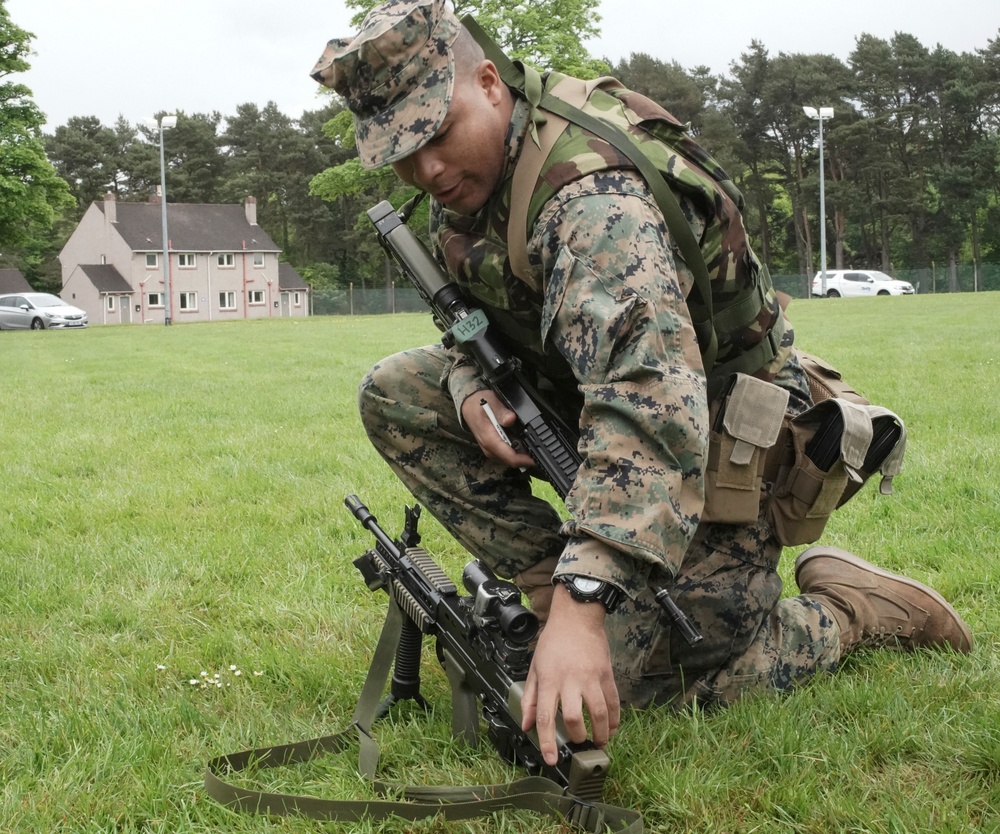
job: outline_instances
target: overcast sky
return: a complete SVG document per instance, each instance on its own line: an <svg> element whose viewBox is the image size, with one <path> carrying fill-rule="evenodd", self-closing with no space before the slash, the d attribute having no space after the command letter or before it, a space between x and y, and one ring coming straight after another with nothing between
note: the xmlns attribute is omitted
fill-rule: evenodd
<svg viewBox="0 0 1000 834"><path fill-rule="evenodd" d="M291 118L323 106L308 72L330 38L351 35L350 13L340 0L276 0L5 0L12 22L34 35L32 69L18 78L32 90L35 102L48 118L44 130L49 133L73 116L96 116L109 127L122 115L133 124L159 111L234 115L238 104L253 103L262 107L272 100ZM999 0L952 0L942 3L917 0L717 0L713 3L684 4L661 0L601 0L601 37L587 46L593 55L616 61L640 51L664 61L677 61L687 70L704 63L717 73L724 73L755 38L772 53L828 53L845 61L862 32L888 39L900 31L914 36L930 49L939 44L958 53L983 49L1000 34Z"/></svg>

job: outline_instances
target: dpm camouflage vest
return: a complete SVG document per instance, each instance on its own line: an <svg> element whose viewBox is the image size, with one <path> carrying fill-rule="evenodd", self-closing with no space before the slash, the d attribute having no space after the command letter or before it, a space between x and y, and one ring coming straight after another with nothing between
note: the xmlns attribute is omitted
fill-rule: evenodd
<svg viewBox="0 0 1000 834"><path fill-rule="evenodd" d="M659 178L672 192L682 195L704 219L705 227L697 241L673 194L656 197L675 243L685 234L691 244L680 252L697 280L688 302L699 336L711 389L716 389L735 370L769 379L782 363L776 360L784 331L784 319L766 267L758 261L748 242L740 210L741 196L716 161L688 135L683 125L655 103L608 78L587 82L552 72L542 77L529 68L513 64L523 76L522 89L531 109L531 123L513 174L477 219L449 218L435 233L453 275L471 296L497 311L501 328L535 355L542 353L535 317L518 312L541 304L542 276L528 263L526 242L544 204L566 184L599 171L638 168L648 183ZM609 140L598 136L576 122L581 121L597 131L602 123L616 127Z"/></svg>

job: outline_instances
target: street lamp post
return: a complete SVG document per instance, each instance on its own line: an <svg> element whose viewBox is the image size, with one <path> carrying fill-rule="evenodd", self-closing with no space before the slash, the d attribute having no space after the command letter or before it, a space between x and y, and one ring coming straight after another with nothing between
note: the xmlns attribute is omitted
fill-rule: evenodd
<svg viewBox="0 0 1000 834"><path fill-rule="evenodd" d="M161 212L163 269L165 325L170 326L172 322L171 313L171 299L169 257L169 245L167 215L167 200L165 178L164 129L176 127L177 119L176 115L162 115L159 120L147 120L147 125L158 127L159 137L159 147L161 182Z"/></svg>
<svg viewBox="0 0 1000 834"><path fill-rule="evenodd" d="M825 184L823 126L823 121L833 118L834 112L833 107L824 107L816 108L804 106L803 111L807 117L819 120L819 141L820 197L820 245L821 267L821 293L824 298L827 292L827 260L826 237L825 202Z"/></svg>

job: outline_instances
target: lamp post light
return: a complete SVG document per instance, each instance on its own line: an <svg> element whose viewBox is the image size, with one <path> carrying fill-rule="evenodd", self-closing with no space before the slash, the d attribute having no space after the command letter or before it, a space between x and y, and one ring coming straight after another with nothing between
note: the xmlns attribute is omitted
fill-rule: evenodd
<svg viewBox="0 0 1000 834"><path fill-rule="evenodd" d="M825 178L824 161L823 122L834 117L834 111L832 107L824 107L816 108L804 106L803 111L807 117L818 120L819 126L820 212L820 245L821 267L821 293L824 298L827 292L827 268L825 201L825 189L824 182Z"/></svg>
<svg viewBox="0 0 1000 834"><path fill-rule="evenodd" d="M172 322L171 315L171 299L169 257L169 245L167 215L167 199L165 181L164 129L176 127L177 115L162 115L159 120L145 120L148 126L157 128L159 133L159 147L161 182L161 209L162 243L165 325L170 326Z"/></svg>

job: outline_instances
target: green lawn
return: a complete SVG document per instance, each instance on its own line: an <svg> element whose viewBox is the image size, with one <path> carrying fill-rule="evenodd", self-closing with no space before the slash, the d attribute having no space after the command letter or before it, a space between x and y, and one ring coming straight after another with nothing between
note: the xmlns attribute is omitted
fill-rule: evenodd
<svg viewBox="0 0 1000 834"><path fill-rule="evenodd" d="M269 820L230 812L206 797L201 782L206 761L219 753L335 732L348 724L385 614L385 595L369 593L351 563L367 546L367 535L342 504L345 494L357 492L393 535L399 531L406 494L368 445L355 416L355 387L364 369L388 352L432 340L435 332L427 315L402 315L145 327L92 327L82 332L1 333L3 400L0 421L0 832L559 832L566 828L523 812L487 822L322 824L302 819ZM972 655L873 653L853 656L842 670L780 700L761 696L715 714L630 713L609 748L613 767L606 800L643 811L648 830L670 832L991 832L1000 830L1000 621L995 590L1000 584L1000 293L794 302L791 311L801 347L833 361L861 392L902 414L909 431L907 462L892 498L876 498L873 484L832 520L824 539L935 585L968 618L977 641ZM385 779L466 785L516 777L490 749L472 751L450 738L449 687L427 646L423 690L436 707L428 718L406 709L379 730ZM343 798L373 795L356 772L354 752L260 777L275 788ZM428 550L456 580L466 557L428 517L423 529Z"/></svg>

